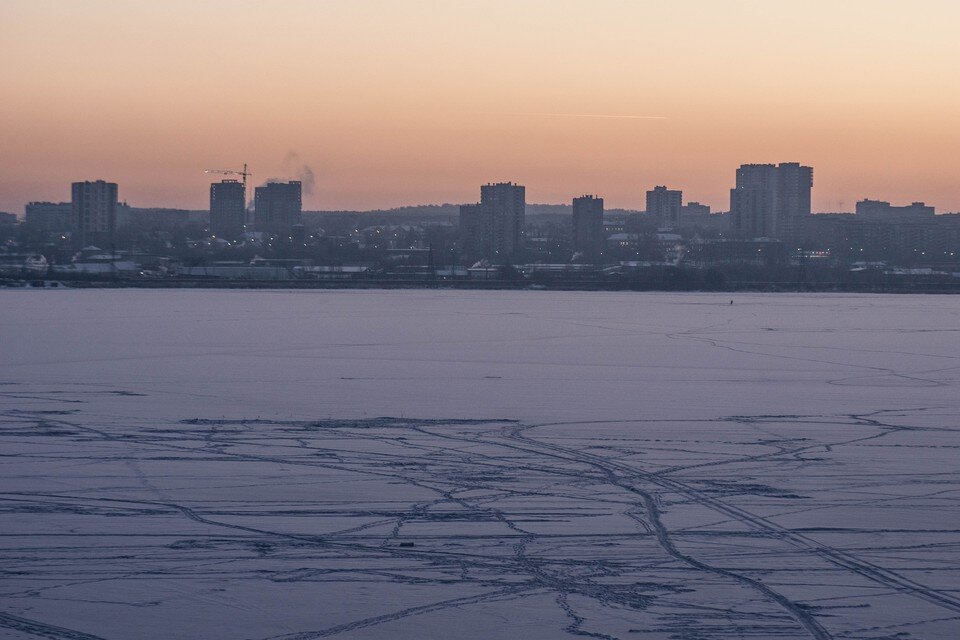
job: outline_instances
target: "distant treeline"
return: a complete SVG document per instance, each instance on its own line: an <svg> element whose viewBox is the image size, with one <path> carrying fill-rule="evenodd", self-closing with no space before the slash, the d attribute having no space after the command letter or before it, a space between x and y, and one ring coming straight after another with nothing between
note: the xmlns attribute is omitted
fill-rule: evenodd
<svg viewBox="0 0 960 640"><path fill-rule="evenodd" d="M303 211L303 215L309 216L349 215L364 216L393 216L397 217L444 216L451 217L458 216L460 204L445 203L434 205L415 205L384 209L362 210L319 210ZM572 204L541 204L527 203L526 208L526 214L531 216L546 215L572 215ZM640 212L635 210L612 208L614 209L606 209L605 214L612 216L635 214Z"/></svg>

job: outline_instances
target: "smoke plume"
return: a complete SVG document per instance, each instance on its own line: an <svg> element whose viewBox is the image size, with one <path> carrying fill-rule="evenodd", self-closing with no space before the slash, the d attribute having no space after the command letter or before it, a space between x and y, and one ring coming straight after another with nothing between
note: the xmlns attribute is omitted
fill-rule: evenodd
<svg viewBox="0 0 960 640"><path fill-rule="evenodd" d="M303 161L299 154L294 151L289 151L284 158L281 164L283 173L283 177L275 177L269 178L263 183L266 184L296 180L302 182L302 195L313 195L315 188L315 174L312 168Z"/></svg>
<svg viewBox="0 0 960 640"><path fill-rule="evenodd" d="M285 157L282 164L283 170L290 180L299 180L302 184L302 192L306 195L313 195L315 186L315 174L311 167L305 163L295 151L289 151Z"/></svg>

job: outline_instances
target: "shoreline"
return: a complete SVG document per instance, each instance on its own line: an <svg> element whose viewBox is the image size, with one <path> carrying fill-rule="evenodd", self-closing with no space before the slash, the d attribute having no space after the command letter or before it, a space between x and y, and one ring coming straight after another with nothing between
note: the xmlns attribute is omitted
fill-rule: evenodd
<svg viewBox="0 0 960 640"><path fill-rule="evenodd" d="M0 280L0 289L30 288L35 289L142 289L309 290L470 290L623 292L758 293L864 293L887 294L960 294L960 283L920 283L908 285L889 285L841 283L806 284L766 282L743 282L715 288L689 287L661 287L625 282L594 282L554 281L538 282L507 280L441 280L433 281L401 279L327 280L267 280L185 279L141 280L107 279L86 280L44 279L12 279Z"/></svg>

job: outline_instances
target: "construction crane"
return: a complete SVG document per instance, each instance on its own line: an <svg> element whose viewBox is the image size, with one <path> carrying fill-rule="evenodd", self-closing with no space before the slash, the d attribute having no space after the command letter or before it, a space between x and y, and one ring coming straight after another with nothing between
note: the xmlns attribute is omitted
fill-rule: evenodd
<svg viewBox="0 0 960 640"><path fill-rule="evenodd" d="M244 192L244 201L246 204L247 184L247 177L253 174L247 171L247 163L244 163L242 171L234 170L206 169L204 172L208 174L237 175L242 177L243 188Z"/></svg>
<svg viewBox="0 0 960 640"><path fill-rule="evenodd" d="M244 229L246 230L250 222L250 213L248 209L247 192L247 180L248 176L252 175L248 170L248 165L244 162L242 171L235 170L213 169L204 169L206 174L236 175L242 177L243 201L244 221Z"/></svg>

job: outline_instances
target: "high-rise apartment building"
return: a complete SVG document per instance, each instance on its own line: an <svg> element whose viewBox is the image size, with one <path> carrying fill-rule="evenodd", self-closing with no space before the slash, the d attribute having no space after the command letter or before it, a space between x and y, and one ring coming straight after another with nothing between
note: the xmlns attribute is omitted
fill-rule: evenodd
<svg viewBox="0 0 960 640"><path fill-rule="evenodd" d="M72 183L71 209L74 229L81 245L113 243L114 238L118 198L118 185L100 180L95 181L79 182Z"/></svg>
<svg viewBox="0 0 960 640"><path fill-rule="evenodd" d="M210 187L210 226L211 234L219 238L233 239L242 235L245 229L245 196L244 185L236 180L224 180L218 183L212 183Z"/></svg>
<svg viewBox="0 0 960 640"><path fill-rule="evenodd" d="M682 208L682 191L669 189L665 186L657 186L653 189L646 192L646 212L660 229L675 229L679 227Z"/></svg>
<svg viewBox="0 0 960 640"><path fill-rule="evenodd" d="M501 263L508 263L520 258L522 254L525 222L525 187L511 183L484 184L481 188L481 200L479 204L461 206L460 215L461 253L467 260L486 259Z"/></svg>
<svg viewBox="0 0 960 640"><path fill-rule="evenodd" d="M582 253L589 261L597 262L602 256L605 242L603 221L604 203L603 199L592 195L585 195L573 199L572 232L573 248L575 252Z"/></svg>
<svg viewBox="0 0 960 640"><path fill-rule="evenodd" d="M734 235L743 238L767 237L790 242L797 238L803 221L811 212L811 193L813 181L813 168L795 163L782 163L778 165L768 164L743 164L737 171L735 188L731 190L731 212Z"/></svg>
<svg viewBox="0 0 960 640"><path fill-rule="evenodd" d="M255 189L255 230L288 237L292 234L293 226L301 223L302 200L302 185L300 181L291 181L287 183L277 182L268 183Z"/></svg>
<svg viewBox="0 0 960 640"><path fill-rule="evenodd" d="M509 261L522 255L525 226L525 187L511 183L484 184L481 188L481 208L487 210L492 218L493 242L493 255Z"/></svg>

